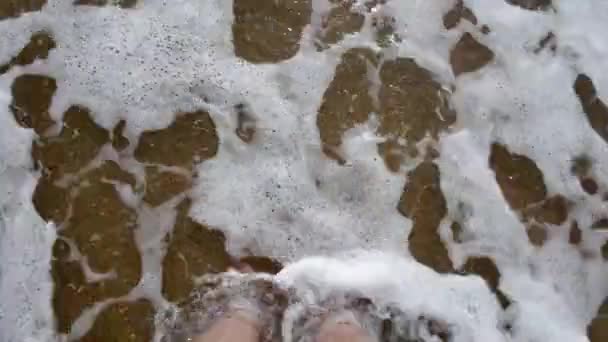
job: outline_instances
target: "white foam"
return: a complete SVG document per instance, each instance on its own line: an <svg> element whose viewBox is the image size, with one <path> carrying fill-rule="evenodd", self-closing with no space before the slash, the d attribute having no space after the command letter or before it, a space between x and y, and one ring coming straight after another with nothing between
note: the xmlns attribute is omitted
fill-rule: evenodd
<svg viewBox="0 0 608 342"><path fill-rule="evenodd" d="M31 202L31 196L37 182L37 176L30 171L29 149L33 135L31 131L18 127L8 109L10 94L5 82L1 82L0 89L0 157L0 261L0 341L42 341L50 339L54 336L54 322L50 299L52 290L49 268L51 256L51 247L55 239L55 227L51 224L45 224L38 216Z"/></svg>
<svg viewBox="0 0 608 342"><path fill-rule="evenodd" d="M318 145L311 143L300 146L293 146L293 141L306 141L297 136L282 139L263 131L259 140L269 140L252 146L243 146L241 152L221 150L218 157L203 164L200 170L201 176L196 194L198 199L195 203L194 217L214 227L218 227L227 232L230 252L239 255L245 250L258 254L274 256L284 261L295 260L308 255L325 254L352 248L373 248L405 251L405 244L410 223L395 210L403 185L403 178L389 173L375 151L378 140L364 127L354 130L346 140L347 157L352 161L348 166L342 167L323 156ZM268 230L272 228L272 238L268 238Z"/></svg>
<svg viewBox="0 0 608 342"><path fill-rule="evenodd" d="M277 275L276 281L283 286L296 288L296 293L308 305L318 304L339 292L347 293L353 291L372 300L377 307L394 306L400 309L414 321L421 315L450 323L454 341L506 341L507 339L499 329L500 321L498 303L481 278L452 275L440 275L428 268L414 261L395 254L375 252L355 251L334 258L316 257L309 257L287 267ZM289 325L295 322L288 322L283 323Z"/></svg>
<svg viewBox="0 0 608 342"><path fill-rule="evenodd" d="M578 200L572 212L583 228L590 224L591 217L608 209L599 199L585 199L576 179L569 174L570 159L584 152L594 157L597 178L608 180L608 147L589 125L571 86L579 71L590 74L601 98L608 99L608 82L604 23L608 20L608 5L602 0L584 2L554 0L557 12L534 12L508 5L502 0L464 0L481 22L493 31L488 35L472 34L497 54L492 63L475 73L453 78L448 53L463 31L476 29L466 22L446 32L440 18L456 1L391 1L378 7L373 15L395 15L395 30L403 39L387 55L413 57L446 86L455 85L452 103L459 113L456 128L441 139L440 155L441 184L451 216L464 204L467 233L474 237L461 245L448 244L456 266L470 255L490 255L502 274L500 287L515 303L508 313L513 316L513 335L507 339L497 329L497 304L479 277L439 276L409 259L406 246L411 222L397 213L396 206L407 177L388 172L377 152L374 119L349 131L343 139L348 166L339 166L322 155L316 125L317 109L343 51L356 45L375 46L368 16L363 31L320 53L313 49L320 16L328 10L326 1L314 0L313 25L305 28L299 53L291 59L274 65L253 65L234 56L231 39L232 1L223 0L145 0L135 8L73 6L73 0L49 0L43 11L0 22L0 61L8 60L34 31L47 29L58 43L47 60L0 75L0 187L2 256L11 256L12 263L1 262L0 296L11 311L4 309L0 318L0 337L7 341L21 341L28 337L52 340L48 268L54 229L46 228L29 203L36 176L27 170L32 132L17 127L8 109L11 81L22 72L44 72L57 79L58 88L50 112L57 120L72 103L92 107L95 121L108 129L125 116L130 140L144 130L167 127L176 111L208 109L217 127L221 145L217 157L200 164L192 216L227 233L229 250L237 256L245 250L290 262L314 254L328 255L348 249L386 250L390 256L364 252L336 259L309 258L287 268L280 278L288 282L302 279L321 289L355 287L380 301L396 300L405 311L429 310L462 328L460 340L487 341L516 340L585 341L585 328L607 291L607 268L599 258L583 259L565 241L552 237L542 251L530 246L522 224L506 203L487 163L490 142L496 140L534 159L544 174L548 190ZM162 251L161 237L169 225L158 218L169 211L149 211L139 219L150 228L137 231L140 250ZM257 131L253 144L243 144L234 133L236 122L232 107L244 101L256 117ZM150 253L144 263L148 288L142 283L127 299L158 296L160 253ZM557 53L532 51L549 30L557 34ZM100 306L78 322L78 334L83 334ZM584 239L589 248L598 248L603 238ZM121 190L134 207L140 199ZM167 304L156 297L157 308Z"/></svg>
<svg viewBox="0 0 608 342"><path fill-rule="evenodd" d="M476 141L467 130L444 138L441 142L441 156L442 188L446 193L448 207L455 212L461 211L464 206L466 212L462 218L470 237L460 245L451 247L458 249L460 255L490 255L498 266L502 276L500 285L516 302L517 315L514 324L514 340L522 340L544 336L566 341L584 338L586 323L594 314L606 291L605 285L597 282L596 274L606 272L601 263L584 263L579 253L567 244L567 240L555 241L539 253L530 245L523 225L509 208L487 166L487 159L482 157L488 154L477 151ZM542 330L528 321L538 321L538 311L544 312ZM548 327L560 321L558 333Z"/></svg>

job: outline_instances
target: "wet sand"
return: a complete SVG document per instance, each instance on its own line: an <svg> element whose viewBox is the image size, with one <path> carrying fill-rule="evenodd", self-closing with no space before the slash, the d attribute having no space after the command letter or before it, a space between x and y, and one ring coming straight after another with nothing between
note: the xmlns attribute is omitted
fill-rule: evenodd
<svg viewBox="0 0 608 342"><path fill-rule="evenodd" d="M77 318L96 303L128 294L142 279L142 258L135 244L135 229L141 220L140 209L131 207L117 190L117 184L142 197L146 208L169 206L176 216L172 229L162 238L168 249L162 260L162 293L167 300L177 303L185 301L194 285L194 278L210 272L221 272L234 262L224 248L225 238L220 232L193 221L187 214L190 206L189 191L197 176L194 166L214 157L219 143L214 123L206 112L176 113L176 120L168 128L143 133L138 141L131 141L122 134L125 125L122 121L110 132L93 122L90 113L95 109L74 106L64 113L63 122L53 122L48 113L52 97L57 89L56 81L44 75L22 75L12 85L13 99L11 110L20 125L34 130L37 135L32 147L33 166L42 174L32 200L41 218L57 223L58 237L53 248L52 275L55 285L53 303L58 332L68 333ZM467 236L467 228L455 213L448 213L440 184L441 174L435 162L438 153L434 147L441 132L449 132L458 121L457 114L449 108L449 93L412 59L402 58L385 61L383 55L358 47L344 53L331 83L325 91L318 113L317 123L325 153L339 163L345 163L340 151L343 132L367 120L371 112L377 113L380 133L389 139L377 147L389 170L396 172L408 165L408 181L395 209L413 221L413 228L405 246L418 261L442 273L454 272L479 274L496 294L504 309L510 305L509 294L499 291L500 273L490 258L481 256L469 259L461 269L455 269L437 229L443 219L451 222L453 243L461 243ZM526 156L513 153L499 142L494 142L488 162L508 203L525 224L530 242L541 249L547 237L547 230L566 222L572 227L569 236L572 248L578 248L582 235L590 232L569 218L570 199L547 191L541 170ZM310 21L311 1L288 0L278 5L271 1L234 0L234 33L235 54L253 63L276 63L290 58L298 51L301 31ZM105 307L81 341L149 341L153 333L154 308L147 299L120 301ZM469 9L459 4L444 17L445 28L454 28L460 20L466 20L477 26L479 32L465 33L453 49L450 59L455 76L477 70L493 60L494 53L474 38L491 30ZM343 39L344 34L359 31L364 17L351 11L349 2L333 1L335 7L323 21L323 30L317 34L317 47L322 50ZM580 99L589 121L597 133L608 142L608 109L597 96L593 83L586 75L580 75L573 87ZM11 61L0 61L0 75L15 66L31 64L36 58L44 59L56 44L48 33L40 32L33 35L30 42ZM589 196L606 196L608 189L601 189L594 179L592 160L582 156L572 163L572 173ZM44 1L11 0L0 3L0 20L40 9ZM589 329L591 342L599 342L608 339L607 303ZM239 127L234 133L248 143L255 134L255 125L243 107L239 107ZM113 161L98 158L106 149L144 169L143 178L131 173ZM378 41L390 48L390 39L401 39L392 33L389 17L375 23ZM278 271L280 265L261 256L251 256L249 262L257 269ZM551 1L507 1L531 10L548 10ZM380 81L377 104L370 96L369 72L377 74ZM108 0L79 0L77 4L103 6ZM608 260L608 244L599 251L580 251L584 253L599 253ZM137 2L124 0L117 5L130 8Z"/></svg>

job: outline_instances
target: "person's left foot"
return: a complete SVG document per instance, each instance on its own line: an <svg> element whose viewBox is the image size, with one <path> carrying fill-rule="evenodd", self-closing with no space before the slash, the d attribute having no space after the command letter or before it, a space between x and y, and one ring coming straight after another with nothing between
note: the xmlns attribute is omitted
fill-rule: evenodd
<svg viewBox="0 0 608 342"><path fill-rule="evenodd" d="M319 329L319 333L316 340L318 342L370 342L377 341L377 338L372 337L370 333L364 329L352 311L344 310L345 311L337 312L332 314L324 320Z"/></svg>
<svg viewBox="0 0 608 342"><path fill-rule="evenodd" d="M265 341L275 340L280 335L283 312L287 305L286 294L273 283L270 277L256 273L246 264L238 264L225 273L205 276L191 295L180 307L176 312L175 318L167 321L167 325L164 329L168 332L168 341L179 340L192 336L207 335L216 325L223 327L227 324L233 328L240 325L250 327L257 331L258 340Z"/></svg>

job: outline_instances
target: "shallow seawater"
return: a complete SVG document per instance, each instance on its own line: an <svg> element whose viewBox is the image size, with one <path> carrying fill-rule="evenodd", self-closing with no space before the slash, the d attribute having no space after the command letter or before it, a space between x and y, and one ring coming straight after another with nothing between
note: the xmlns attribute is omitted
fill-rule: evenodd
<svg viewBox="0 0 608 342"><path fill-rule="evenodd" d="M285 314L280 331L286 341L306 340L312 334L302 320L324 306L348 306L364 298L376 323L383 326L383 340L460 341L608 341L608 42L605 38L608 4L601 0L207 0L3 0L0 7L0 341L161 341L174 311L196 318L196 297L210 278L244 262L269 275L245 275L247 281L269 281L287 290L291 297L282 304ZM236 291L229 287L205 291L209 294Z"/></svg>

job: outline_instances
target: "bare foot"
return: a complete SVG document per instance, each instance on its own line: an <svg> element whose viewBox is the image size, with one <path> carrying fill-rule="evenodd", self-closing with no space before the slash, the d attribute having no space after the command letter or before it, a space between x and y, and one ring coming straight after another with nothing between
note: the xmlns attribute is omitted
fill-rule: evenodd
<svg viewBox="0 0 608 342"><path fill-rule="evenodd" d="M228 296L228 302L225 307L223 314L213 322L204 334L192 338L192 342L257 342L262 338L266 339L270 336L280 333L280 324L282 313L287 302L285 298L286 294L274 286L273 282L263 279L258 279L252 274L253 278L244 280L243 287ZM254 267L242 261L235 261L227 271L243 273L255 273Z"/></svg>
<svg viewBox="0 0 608 342"><path fill-rule="evenodd" d="M259 341L261 334L260 322L253 319L246 313L239 311L234 311L227 314L212 325L207 332L192 339L193 342L255 342Z"/></svg>
<svg viewBox="0 0 608 342"><path fill-rule="evenodd" d="M343 311L338 313L333 314L326 319L321 325L316 342L372 342L376 340L360 325L352 311Z"/></svg>
<svg viewBox="0 0 608 342"><path fill-rule="evenodd" d="M260 340L262 325L259 318L259 313L250 304L243 301L236 301L231 303L230 307L225 315L212 324L208 331L203 334L196 336L191 340L194 342L256 342ZM253 269L249 264L237 262L233 267L229 267L228 271L236 271L242 273L252 273Z"/></svg>

